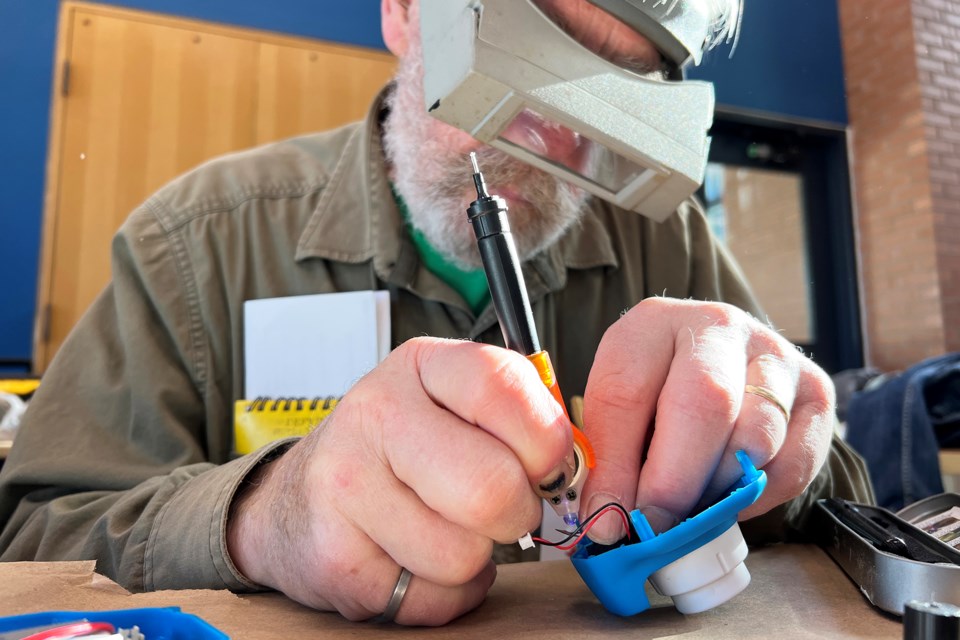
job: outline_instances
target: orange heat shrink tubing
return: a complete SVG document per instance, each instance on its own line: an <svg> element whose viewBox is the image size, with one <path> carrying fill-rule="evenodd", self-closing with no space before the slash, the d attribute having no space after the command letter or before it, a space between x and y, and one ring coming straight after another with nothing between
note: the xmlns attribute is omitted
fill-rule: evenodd
<svg viewBox="0 0 960 640"><path fill-rule="evenodd" d="M593 469L595 465L595 455L591 444L583 432L571 421L556 378L551 360L547 351L542 350L536 353L525 356L537 369L540 379L549 390L555 399L562 408L571 428L575 447L579 448L583 459L588 469Z"/></svg>

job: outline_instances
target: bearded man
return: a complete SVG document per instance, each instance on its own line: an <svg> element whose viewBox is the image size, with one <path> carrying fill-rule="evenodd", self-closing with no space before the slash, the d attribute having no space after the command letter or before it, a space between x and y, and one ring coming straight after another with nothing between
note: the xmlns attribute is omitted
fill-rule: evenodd
<svg viewBox="0 0 960 640"><path fill-rule="evenodd" d="M812 500L829 494L866 499L870 489L854 456L832 437L833 390L828 376L767 325L739 270L713 237L698 206L689 200L661 224L616 207L432 118L424 108L418 0L381 0L384 41L401 62L397 78L374 103L365 122L217 159L170 184L132 213L113 244L113 280L68 339L35 396L0 481L0 559L97 559L97 570L133 590L183 588L276 589L310 606L362 620L384 613L402 624L442 624L479 605L494 580L493 544L513 542L540 523L541 503L531 486L553 481L569 469L572 442L568 421L527 360L503 347L465 211L472 197L466 154L476 150L490 185L507 200L537 326L569 395L584 395L584 426L598 462L585 487L582 513L610 500L641 509L656 531L666 530L726 489L739 473L733 452L743 448L769 476L768 490L746 513L750 540L782 540L801 527ZM323 425L302 439L279 441L245 457L234 454L232 407L242 393L244 300L373 289L390 291L394 351L351 389ZM587 0L538 0L537 5L594 54L644 74L660 74L661 55L648 39ZM610 543L623 534L611 519L599 521L591 536ZM542 130L556 150L572 140L564 130ZM769 390L777 402L747 392L748 384Z"/></svg>

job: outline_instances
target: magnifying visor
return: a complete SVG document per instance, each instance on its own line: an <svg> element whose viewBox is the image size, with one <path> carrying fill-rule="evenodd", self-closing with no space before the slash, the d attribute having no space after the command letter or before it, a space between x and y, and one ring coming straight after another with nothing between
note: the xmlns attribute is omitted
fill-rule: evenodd
<svg viewBox="0 0 960 640"><path fill-rule="evenodd" d="M689 61L698 62L704 49L729 29L720 28L710 8L717 0L589 0L650 40L662 54L668 73L643 75L613 63L587 49L540 8L544 0L421 0L421 28L424 58L425 108L436 118L469 133L473 137L620 206L661 221L696 190L704 177L714 105L713 86L709 83L683 80L679 69Z"/></svg>

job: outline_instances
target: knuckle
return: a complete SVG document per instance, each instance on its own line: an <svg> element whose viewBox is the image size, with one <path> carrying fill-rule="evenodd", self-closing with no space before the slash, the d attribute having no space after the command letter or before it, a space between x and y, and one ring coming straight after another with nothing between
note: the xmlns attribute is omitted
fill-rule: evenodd
<svg viewBox="0 0 960 640"><path fill-rule="evenodd" d="M650 397L648 386L643 380L629 380L615 372L609 372L590 376L588 386L589 390L584 396L589 405L631 410L639 407L646 397Z"/></svg>
<svg viewBox="0 0 960 640"><path fill-rule="evenodd" d="M369 613L358 607L344 606L337 611L349 622L360 622L369 618Z"/></svg>
<svg viewBox="0 0 960 640"><path fill-rule="evenodd" d="M813 363L809 363L803 373L803 380L802 385L805 389L804 398L816 414L823 415L833 414L836 403L836 391L833 382L825 372Z"/></svg>
<svg viewBox="0 0 960 640"><path fill-rule="evenodd" d="M424 367L430 367L432 362L443 349L449 349L461 344L473 344L468 342L462 342L426 336L419 336L408 339L391 352L388 358L401 364L406 370L418 372Z"/></svg>
<svg viewBox="0 0 960 640"><path fill-rule="evenodd" d="M779 498L778 502L782 503L792 499L802 494L809 485L811 481L802 481L797 475L780 483L779 494Z"/></svg>
<svg viewBox="0 0 960 640"><path fill-rule="evenodd" d="M813 480L819 467L818 457L811 452L804 451L801 455L792 456L787 464L782 467L778 483L780 492L784 500L790 499L799 495L808 487Z"/></svg>
<svg viewBox="0 0 960 640"><path fill-rule="evenodd" d="M835 411L835 401L832 396L822 395L818 395L807 403L811 408L812 412L812 418L819 421L824 420L831 419Z"/></svg>
<svg viewBox="0 0 960 640"><path fill-rule="evenodd" d="M785 426L778 413L773 421L762 419L758 420L751 435L751 444L749 449L758 459L754 461L761 466L775 457L785 439Z"/></svg>
<svg viewBox="0 0 960 640"><path fill-rule="evenodd" d="M536 497L530 492L525 492L525 500L526 506L518 508L517 512L512 515L509 520L505 520L501 529L502 533L494 540L501 544L507 544L516 543L518 539L527 533L532 531L541 525L543 513L540 499Z"/></svg>
<svg viewBox="0 0 960 640"><path fill-rule="evenodd" d="M665 470L655 476L649 475L641 476L641 485L637 500L638 504L646 506L654 505L668 510L676 514L683 515L693 506L697 496L693 494L688 473L677 470Z"/></svg>
<svg viewBox="0 0 960 640"><path fill-rule="evenodd" d="M664 297L654 296L642 300L626 313L627 316L634 316L636 317L652 315L661 315L668 310L676 306L677 300Z"/></svg>
<svg viewBox="0 0 960 640"><path fill-rule="evenodd" d="M655 477L644 478L644 488L646 493L650 495L675 497L684 496L689 492L689 485L688 478L683 474L668 471L664 473L659 474Z"/></svg>
<svg viewBox="0 0 960 640"><path fill-rule="evenodd" d="M488 538L474 535L461 538L455 547L451 546L448 550L438 555L437 559L444 567L443 573L437 581L439 585L447 587L454 587L466 584L475 578L484 568L490 560L494 543Z"/></svg>
<svg viewBox="0 0 960 640"><path fill-rule="evenodd" d="M694 420L701 421L709 416L712 420L723 421L733 425L739 411L741 400L740 396L733 391L733 385L728 381L705 372L699 374L683 389L664 394L661 398L666 402L670 404L673 410Z"/></svg>
<svg viewBox="0 0 960 640"><path fill-rule="evenodd" d="M492 460L484 466L484 474L473 480L471 490L465 493L461 506L461 514L472 530L479 531L487 531L500 528L500 524L527 498L530 491L529 483L518 462L502 459L498 461Z"/></svg>
<svg viewBox="0 0 960 640"><path fill-rule="evenodd" d="M417 359L423 354L428 354L433 346L433 340L423 337L415 337L405 341L391 351L388 357L389 360L396 361L415 367Z"/></svg>
<svg viewBox="0 0 960 640"><path fill-rule="evenodd" d="M754 334L751 339L751 346L762 354L756 357L757 362L785 372L796 372L798 368L797 362L802 358L801 354L786 340L765 327L760 326L760 331Z"/></svg>
<svg viewBox="0 0 960 640"><path fill-rule="evenodd" d="M340 614L346 619L352 622L360 622L368 619L378 611L378 607L382 608L385 603L381 602L382 596L382 586L378 589L369 588L364 590L362 594L346 595L342 593L338 594L340 599L336 602L335 607Z"/></svg>
<svg viewBox="0 0 960 640"><path fill-rule="evenodd" d="M484 358L483 366L479 369L478 388L473 391L480 394L482 398L494 401L501 399L505 394L509 397L524 397L531 384L531 376L534 372L527 362L519 355L509 351L500 350L484 349L481 354Z"/></svg>
<svg viewBox="0 0 960 640"><path fill-rule="evenodd" d="M642 300L630 309L624 312L619 320L611 324L604 333L598 349L598 354L602 352L619 349L631 336L635 332L637 327L644 327L649 326L659 318L666 317L676 305L676 300L657 297L650 297Z"/></svg>
<svg viewBox="0 0 960 640"><path fill-rule="evenodd" d="M739 327L745 325L747 320L747 315L741 310L729 304L717 302L703 302L698 307L698 311L707 326L724 328L731 327Z"/></svg>
<svg viewBox="0 0 960 640"><path fill-rule="evenodd" d="M479 576L474 584L464 585L457 589L448 591L443 597L427 599L420 598L412 600L401 610L397 620L400 624L422 626L440 626L448 624L456 618L479 605L483 600L492 580Z"/></svg>
<svg viewBox="0 0 960 640"><path fill-rule="evenodd" d="M362 600L368 598L365 594L367 589L362 588L361 579L363 571L363 563L359 556L352 552L348 545L339 547L335 545L324 554L319 568L323 575L329 578L324 582L328 585L336 585L337 593L331 595L346 596L351 593L353 597L346 597L341 600L338 607L358 609L364 605ZM376 602L370 605L375 606Z"/></svg>

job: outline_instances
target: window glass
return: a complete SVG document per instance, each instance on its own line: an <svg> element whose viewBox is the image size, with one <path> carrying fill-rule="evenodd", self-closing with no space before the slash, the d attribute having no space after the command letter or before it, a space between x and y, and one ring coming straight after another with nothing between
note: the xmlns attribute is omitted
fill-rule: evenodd
<svg viewBox="0 0 960 640"><path fill-rule="evenodd" d="M708 220L713 231L728 247L742 268L769 319L784 336L795 343L809 344L815 341L809 272L804 222L803 181L799 173L708 163L703 189Z"/></svg>

